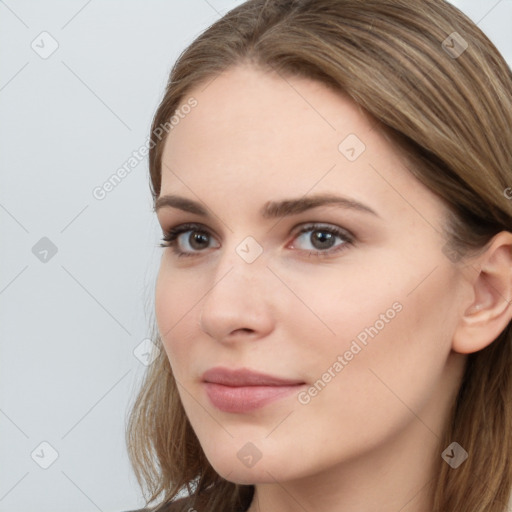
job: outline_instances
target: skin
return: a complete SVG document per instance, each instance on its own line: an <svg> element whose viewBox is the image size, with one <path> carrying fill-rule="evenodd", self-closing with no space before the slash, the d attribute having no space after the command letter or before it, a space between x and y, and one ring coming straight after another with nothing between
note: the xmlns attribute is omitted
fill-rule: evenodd
<svg viewBox="0 0 512 512"><path fill-rule="evenodd" d="M428 484L441 454L440 437L462 377L467 355L490 344L510 320L510 233L500 233L480 256L463 266L453 264L443 253L442 227L446 213L443 202L411 176L401 155L352 101L320 83L302 78L283 78L244 64L220 74L211 84L189 91L199 104L170 131L163 154L161 195L172 194L198 201L209 210L209 218L165 206L156 212L162 230L193 221L211 234L202 245L190 245L191 230L180 237L179 249L195 253L192 257L178 257L169 246L163 250L156 288L156 320L179 390L184 409L210 463L219 474L232 482L257 484L250 511L428 512L432 507ZM219 365L235 368L243 367L305 382L306 391L331 368L331 381L304 405L294 393L255 411L243 414L222 412L211 404L200 381L203 371ZM325 205L281 219L263 219L258 212L267 201L297 198L327 192L353 198L374 210L377 214ZM333 363L349 349L353 340L397 303L403 308L340 370L333 378ZM297 229L309 222L346 229L355 236L353 245L338 237L323 249L313 237L321 228L297 236ZM337 148L348 134L356 134L367 148L355 161L349 161ZM248 235L255 239L264 252L249 264L235 250ZM262 458L249 468L236 455L248 441L257 446Z"/></svg>

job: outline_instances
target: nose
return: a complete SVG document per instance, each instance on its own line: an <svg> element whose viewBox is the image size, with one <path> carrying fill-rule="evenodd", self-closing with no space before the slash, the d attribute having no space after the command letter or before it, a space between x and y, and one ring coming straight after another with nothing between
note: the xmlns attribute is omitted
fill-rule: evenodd
<svg viewBox="0 0 512 512"><path fill-rule="evenodd" d="M269 334L274 329L274 311L272 307L272 273L267 269L263 257L251 263L247 263L233 251L230 256L223 257L216 269L210 287L201 303L199 324L202 331L211 337L222 343L232 343L241 338L253 340L261 338Z"/></svg>

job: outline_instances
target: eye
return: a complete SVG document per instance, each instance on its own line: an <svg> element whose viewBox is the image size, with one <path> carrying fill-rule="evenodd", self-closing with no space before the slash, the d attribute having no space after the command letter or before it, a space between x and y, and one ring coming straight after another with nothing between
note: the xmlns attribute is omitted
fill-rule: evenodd
<svg viewBox="0 0 512 512"><path fill-rule="evenodd" d="M298 245L306 244L301 250L309 252L309 256L313 255L320 256L327 256L345 249L354 243L354 236L348 231L336 226L323 225L315 223L311 223L303 226L295 236L294 240L303 241ZM179 257L186 256L196 256L205 249L210 248L210 243L213 238L210 232L199 224L191 223L186 223L171 229L164 233L160 247L170 247L175 254ZM291 248L296 248L296 241L294 241ZM336 244L338 238L341 242ZM214 247L219 247L219 243ZM310 247L306 247L309 243Z"/></svg>
<svg viewBox="0 0 512 512"><path fill-rule="evenodd" d="M313 223L303 226L296 237L296 240L301 240L304 245L303 250L308 251L310 255L325 256L333 254L345 249L354 243L354 237L347 231L336 226L327 226ZM341 243L336 244L336 239L340 239ZM295 248L297 242L293 242L293 248Z"/></svg>
<svg viewBox="0 0 512 512"><path fill-rule="evenodd" d="M212 235L198 224L190 223L186 223L171 229L165 233L161 241L165 242L160 244L161 247L171 247L174 253L180 257L183 256L192 256L197 255L197 252L201 252L201 249L208 248L208 244ZM184 251L179 247L185 247Z"/></svg>

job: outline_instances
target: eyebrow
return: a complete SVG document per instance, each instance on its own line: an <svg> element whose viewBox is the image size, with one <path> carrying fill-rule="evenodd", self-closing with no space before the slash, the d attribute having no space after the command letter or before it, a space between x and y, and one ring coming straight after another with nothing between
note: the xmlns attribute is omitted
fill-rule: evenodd
<svg viewBox="0 0 512 512"><path fill-rule="evenodd" d="M287 199L279 201L267 201L260 211L260 215L265 219L278 218L298 214L311 209L322 206L333 206L360 211L365 213L369 213L375 216L380 217L375 211L368 206L350 198L329 194L321 194L295 199ZM173 195L165 195L157 198L154 207L155 212L165 207L170 207L182 210L191 213L206 217L210 216L207 209L197 202L184 197Z"/></svg>

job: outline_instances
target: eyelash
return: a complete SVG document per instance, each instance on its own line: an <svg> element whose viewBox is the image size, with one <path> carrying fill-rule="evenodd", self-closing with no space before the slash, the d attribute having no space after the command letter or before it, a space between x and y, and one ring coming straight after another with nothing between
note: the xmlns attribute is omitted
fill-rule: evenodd
<svg viewBox="0 0 512 512"><path fill-rule="evenodd" d="M295 234L295 238L299 237L300 235L309 231L319 231L326 232L343 239L344 243L334 248L323 251L309 251L309 255L324 256L329 256L344 250L350 246L354 245L354 236L349 232L343 229L333 226L326 226L322 224L314 223L310 223L305 225ZM207 229L203 228L200 224L192 223L186 223L170 229L163 234L162 241L165 243L160 243L160 247L166 248L169 247L179 257L192 257L199 256L203 251L190 252L184 251L180 251L177 247L177 238L183 233L189 231L193 231L212 236Z"/></svg>

